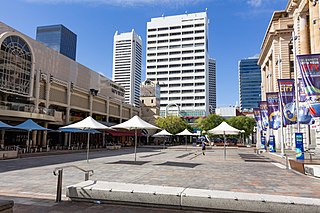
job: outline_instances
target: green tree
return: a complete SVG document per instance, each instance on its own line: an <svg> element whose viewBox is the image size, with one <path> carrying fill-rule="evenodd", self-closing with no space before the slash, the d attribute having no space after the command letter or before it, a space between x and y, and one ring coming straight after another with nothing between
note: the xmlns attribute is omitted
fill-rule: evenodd
<svg viewBox="0 0 320 213"><path fill-rule="evenodd" d="M207 118L201 118L197 119L197 127L201 129L206 131L214 128L220 124L224 121L224 118L218 115L213 114L211 114L206 117Z"/></svg>
<svg viewBox="0 0 320 213"><path fill-rule="evenodd" d="M164 129L173 134L176 134L182 131L187 128L189 131L193 129L192 128L186 121L179 117L175 116L170 116L166 117L158 117L155 122L158 127L162 129Z"/></svg>
<svg viewBox="0 0 320 213"><path fill-rule="evenodd" d="M232 126L238 129L246 131L245 132L245 137L247 137L251 134L252 134L255 124L255 122L254 118L246 116L234 116L236 117L232 117L227 120L227 123Z"/></svg>

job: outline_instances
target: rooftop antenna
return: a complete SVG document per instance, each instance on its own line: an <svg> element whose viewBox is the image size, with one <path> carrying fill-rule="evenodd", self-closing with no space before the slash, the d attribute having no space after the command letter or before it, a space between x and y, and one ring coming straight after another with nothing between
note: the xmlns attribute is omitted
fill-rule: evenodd
<svg viewBox="0 0 320 213"><path fill-rule="evenodd" d="M163 19L164 18L164 14L162 14Z"/></svg>
<svg viewBox="0 0 320 213"><path fill-rule="evenodd" d="M185 14L189 15L188 14L188 11L186 9Z"/></svg>

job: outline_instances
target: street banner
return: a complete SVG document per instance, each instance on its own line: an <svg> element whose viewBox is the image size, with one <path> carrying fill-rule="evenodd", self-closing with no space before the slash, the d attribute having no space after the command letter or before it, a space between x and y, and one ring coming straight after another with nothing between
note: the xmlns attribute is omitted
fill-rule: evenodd
<svg viewBox="0 0 320 213"><path fill-rule="evenodd" d="M277 92L273 92L271 93L266 93L266 97L267 101L268 110L269 124L270 128L276 130L281 127L281 117L279 109L279 97Z"/></svg>
<svg viewBox="0 0 320 213"><path fill-rule="evenodd" d="M266 137L265 136L261 136L261 149L266 149Z"/></svg>
<svg viewBox="0 0 320 213"><path fill-rule="evenodd" d="M279 90L279 94L282 106L283 120L284 125L283 126L294 124L296 124L297 118L296 112L295 101L294 80L292 79L278 79Z"/></svg>
<svg viewBox="0 0 320 213"><path fill-rule="evenodd" d="M269 126L268 111L267 102L265 101L261 101L259 102L260 116L261 114L262 128L263 130L267 130Z"/></svg>
<svg viewBox="0 0 320 213"><path fill-rule="evenodd" d="M262 130L261 118L260 109L258 108L253 108L254 117L256 122L257 127L259 132L263 131Z"/></svg>
<svg viewBox="0 0 320 213"><path fill-rule="evenodd" d="M303 134L301 133L295 133L295 137L296 151L296 159L299 160L304 160L304 153L303 138Z"/></svg>
<svg viewBox="0 0 320 213"><path fill-rule="evenodd" d="M275 136L274 135L270 135L269 138L269 151L272 152L276 152L275 141Z"/></svg>
<svg viewBox="0 0 320 213"><path fill-rule="evenodd" d="M300 79L299 77L297 87L298 85L299 103L298 120L300 124L311 124L312 122L312 117L309 110L309 105L307 101L307 97L306 95L304 82L303 81L301 77Z"/></svg>
<svg viewBox="0 0 320 213"><path fill-rule="evenodd" d="M308 55L298 55L297 58L299 63L301 76L304 83L306 95L307 96L306 98L309 105L309 110L312 117L320 117L320 54L312 54Z"/></svg>

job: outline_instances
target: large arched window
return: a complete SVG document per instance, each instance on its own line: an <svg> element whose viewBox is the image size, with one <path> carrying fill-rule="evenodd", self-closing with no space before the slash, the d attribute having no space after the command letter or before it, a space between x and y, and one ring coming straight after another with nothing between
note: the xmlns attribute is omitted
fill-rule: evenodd
<svg viewBox="0 0 320 213"><path fill-rule="evenodd" d="M32 55L30 51L29 47L25 41L21 38L17 36L9 36L2 42L0 52L0 90L2 91L19 95L28 96L30 91L30 87L32 64Z"/></svg>

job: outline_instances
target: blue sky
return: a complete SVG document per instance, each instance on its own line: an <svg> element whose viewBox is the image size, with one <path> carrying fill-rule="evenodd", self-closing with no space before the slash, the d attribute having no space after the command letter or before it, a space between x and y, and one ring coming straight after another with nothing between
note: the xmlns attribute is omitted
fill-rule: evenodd
<svg viewBox="0 0 320 213"><path fill-rule="evenodd" d="M144 48L143 81L145 77L145 58L146 24L154 17L159 17L163 14L167 16L186 13L203 12L207 8L210 21L209 30L209 55L217 60L217 106L234 105L239 101L238 76L237 66L240 59L252 56L260 52L260 47L272 14L276 10L284 10L289 0L1 0L1 5L0 21L35 39L36 26L62 24L78 35L77 48L77 61L93 70L102 73L111 79L112 71L113 38L115 31L127 32L133 29L142 37Z"/></svg>

